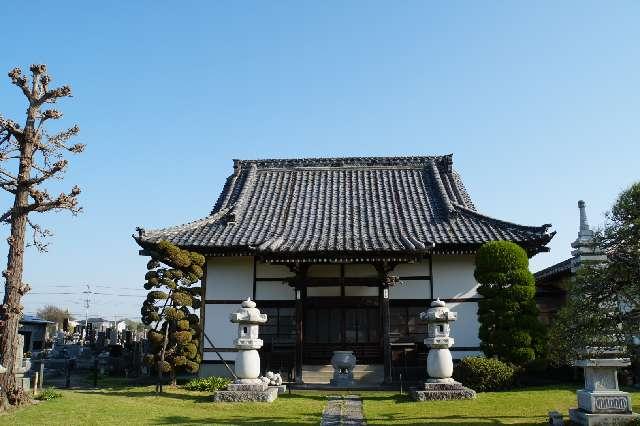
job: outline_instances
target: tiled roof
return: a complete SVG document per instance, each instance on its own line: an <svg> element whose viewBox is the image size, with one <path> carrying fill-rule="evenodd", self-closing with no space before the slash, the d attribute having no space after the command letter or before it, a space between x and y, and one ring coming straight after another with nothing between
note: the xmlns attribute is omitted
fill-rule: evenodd
<svg viewBox="0 0 640 426"><path fill-rule="evenodd" d="M158 230L141 230L136 240L145 247L164 239L180 246L209 253L234 252L305 254L318 253L398 253L472 249L489 240L510 240L521 244L532 253L544 251L553 234L547 232L550 225L524 226L488 217L477 212L459 176L452 168L452 155L415 157L379 157L249 160L234 160L234 172L228 179L210 215L202 219L182 225Z"/></svg>
<svg viewBox="0 0 640 426"><path fill-rule="evenodd" d="M557 280L571 275L571 262L572 258L570 258L550 266L535 273L534 274L535 279L536 283L540 284L551 281Z"/></svg>

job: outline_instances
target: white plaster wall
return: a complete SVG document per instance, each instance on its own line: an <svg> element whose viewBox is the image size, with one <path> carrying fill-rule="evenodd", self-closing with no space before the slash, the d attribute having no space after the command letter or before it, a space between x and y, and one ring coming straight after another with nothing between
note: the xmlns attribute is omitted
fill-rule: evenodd
<svg viewBox="0 0 640 426"><path fill-rule="evenodd" d="M377 277L377 272L374 266L370 264L345 264L345 278L352 277Z"/></svg>
<svg viewBox="0 0 640 426"><path fill-rule="evenodd" d="M478 347L480 344L480 340L478 336L479 324L477 316L477 302L463 302L461 303L448 303L447 306L451 311L457 312L457 320L451 324L451 335L455 340L454 347Z"/></svg>
<svg viewBox="0 0 640 426"><path fill-rule="evenodd" d="M236 299L240 300L252 296L253 292L253 258L249 256L244 256L240 257L212 257L207 259L206 295L205 299L232 300Z"/></svg>
<svg viewBox="0 0 640 426"><path fill-rule="evenodd" d="M339 286L337 287L309 287L307 290L307 297L313 297L340 296L341 290Z"/></svg>
<svg viewBox="0 0 640 426"><path fill-rule="evenodd" d="M237 335L237 325L230 322L229 315L239 309L241 305L229 304L207 304L205 307L205 332L212 341L215 346L219 348L233 348L233 341ZM231 352L223 352L221 354L225 360L235 360L235 353ZM219 359L215 353L205 352L204 359L208 360ZM204 348L211 347L207 340L203 338Z"/></svg>
<svg viewBox="0 0 640 426"><path fill-rule="evenodd" d="M428 259L423 259L418 262L402 264L397 265L392 272L392 274L402 277L411 276L426 276L430 274Z"/></svg>
<svg viewBox="0 0 640 426"><path fill-rule="evenodd" d="M389 295L390 299L426 299L430 298L430 284L428 280L404 280L403 283L394 286L389 289Z"/></svg>
<svg viewBox="0 0 640 426"><path fill-rule="evenodd" d="M378 287L358 286L345 286L345 296L378 296Z"/></svg>
<svg viewBox="0 0 640 426"><path fill-rule="evenodd" d="M289 268L283 265L273 265L268 263L258 262L256 264L256 278L274 278L291 277L296 275L290 271Z"/></svg>
<svg viewBox="0 0 640 426"><path fill-rule="evenodd" d="M340 277L340 265L336 264L319 264L310 266L308 272L308 276L313 277Z"/></svg>
<svg viewBox="0 0 640 426"><path fill-rule="evenodd" d="M458 299L463 298L479 297L476 290L477 284L473 275L475 267L473 255L433 255L433 269L434 297L445 298L449 299L454 298Z"/></svg>
<svg viewBox="0 0 640 426"><path fill-rule="evenodd" d="M256 284L256 300L294 300L295 296L294 289L286 283L281 281L258 281Z"/></svg>

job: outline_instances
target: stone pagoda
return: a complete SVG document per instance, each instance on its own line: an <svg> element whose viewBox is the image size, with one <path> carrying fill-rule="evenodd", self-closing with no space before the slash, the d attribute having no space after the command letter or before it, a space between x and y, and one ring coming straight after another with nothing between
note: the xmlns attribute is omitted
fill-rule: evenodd
<svg viewBox="0 0 640 426"><path fill-rule="evenodd" d="M412 397L418 401L434 400L467 399L475 398L476 392L467 388L452 378L453 370L453 361L449 348L454 344L454 340L450 335L450 322L457 320L457 313L451 312L443 301L437 299L431 303L431 307L427 311L420 314L420 320L427 320L427 337L423 340L429 349L427 360L427 372L429 377L424 385L424 389L417 389L412 391Z"/></svg>
<svg viewBox="0 0 640 426"><path fill-rule="evenodd" d="M583 425L625 425L640 421L640 414L631 412L631 395L618 389L618 368L623 368L631 365L629 358L603 358L601 359L583 359L576 361L576 366L584 368L584 389L578 390L578 408L570 408L569 413L572 424Z"/></svg>
<svg viewBox="0 0 640 426"><path fill-rule="evenodd" d="M263 345L263 341L259 337L259 325L267 322L267 315L261 313L256 307L256 303L249 298L242 302L240 309L230 315L230 322L239 324L237 337L234 341L234 346L238 350L235 362L235 370L236 380L223 391L218 391L214 396L214 402L271 402L277 398L278 391L277 387L271 387L260 378L260 357L258 351Z"/></svg>

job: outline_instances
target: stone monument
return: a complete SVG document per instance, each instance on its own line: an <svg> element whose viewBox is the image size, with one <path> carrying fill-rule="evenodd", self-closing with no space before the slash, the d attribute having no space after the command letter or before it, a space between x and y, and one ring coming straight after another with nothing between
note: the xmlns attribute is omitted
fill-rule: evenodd
<svg viewBox="0 0 640 426"><path fill-rule="evenodd" d="M418 401L434 400L467 399L475 398L475 391L465 387L461 383L457 382L452 378L453 370L453 360L449 349L454 343L454 339L450 335L450 322L457 320L457 313L451 312L442 300L438 299L431 303L431 307L427 311L420 314L420 320L427 320L427 337L423 340L429 349L427 360L427 372L429 377L424 385L424 389L417 389L412 391L412 397Z"/></svg>
<svg viewBox="0 0 640 426"><path fill-rule="evenodd" d="M569 415L572 422L581 425L625 425L640 420L640 415L632 412L631 398L629 394L619 390L617 376L617 368L630 366L630 360L626 358L615 358L611 359L590 359L578 360L575 365L584 368L585 388L577 391L578 408L569 409Z"/></svg>
<svg viewBox="0 0 640 426"><path fill-rule="evenodd" d="M26 391L30 389L30 378L24 375L30 370L31 366L31 361L28 359L24 359L24 355L22 349L24 346L24 335L18 333L17 340L18 348L17 355L15 359L14 369L14 373L17 387L21 388Z"/></svg>
<svg viewBox="0 0 640 426"><path fill-rule="evenodd" d="M331 363L334 369L334 373L333 377L330 381L330 384L336 386L350 386L354 384L353 375L353 370L356 364L356 358L353 351L333 351L333 355L331 359Z"/></svg>
<svg viewBox="0 0 640 426"><path fill-rule="evenodd" d="M230 315L230 322L238 324L238 336L234 341L234 345L238 350L235 362L235 374L237 378L232 384L228 385L227 390L219 391L214 394L214 402L271 402L277 398L278 391L277 387L271 387L260 378L260 359L258 351L264 343L258 336L259 325L267 322L267 315L261 313L256 307L256 303L249 298L242 302L241 307L238 311Z"/></svg>

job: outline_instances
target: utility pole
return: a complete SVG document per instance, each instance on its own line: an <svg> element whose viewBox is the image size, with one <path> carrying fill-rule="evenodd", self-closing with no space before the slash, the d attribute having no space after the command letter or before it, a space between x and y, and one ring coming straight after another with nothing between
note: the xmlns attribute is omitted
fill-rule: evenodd
<svg viewBox="0 0 640 426"><path fill-rule="evenodd" d="M87 330L88 332L88 315L90 304L91 301L90 296L92 293L89 284L86 284L87 289L81 293L85 294L85 299L83 300L85 309L85 323L81 337L81 343L80 341L81 346L83 346L85 340L88 335Z"/></svg>

